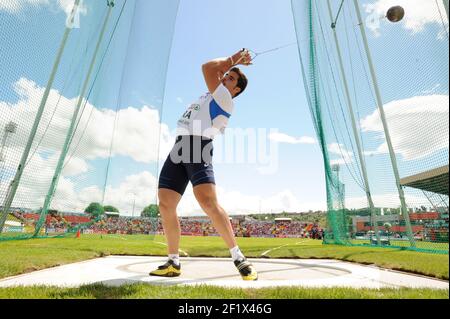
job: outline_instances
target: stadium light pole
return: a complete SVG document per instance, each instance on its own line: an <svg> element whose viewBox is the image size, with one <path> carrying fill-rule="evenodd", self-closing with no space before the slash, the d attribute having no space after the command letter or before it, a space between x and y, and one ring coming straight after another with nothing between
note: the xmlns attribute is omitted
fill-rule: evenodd
<svg viewBox="0 0 450 319"><path fill-rule="evenodd" d="M406 225L407 233L411 247L416 247L412 231L409 215L407 209L405 198L404 191L400 183L400 176L398 168L396 156L390 135L380 91L371 53L369 48L367 36L365 30L365 26L363 22L359 5L357 0L353 0L355 8L358 18L358 22L362 36L369 66L377 103L380 114L380 116L383 126L387 144L389 151L392 166L396 184L397 187L401 205L401 209Z"/></svg>
<svg viewBox="0 0 450 319"><path fill-rule="evenodd" d="M106 17L105 17L101 31L97 41L96 47L81 91L71 121L61 153L52 180L50 187L46 196L45 200L33 237L37 236L39 232L39 225L43 222L48 210L59 180L66 156L68 152L74 131L79 112L93 71L98 53L106 30L106 27L110 18L112 10L114 6L114 0L107 0L108 11Z"/></svg>
<svg viewBox="0 0 450 319"><path fill-rule="evenodd" d="M6 161L6 155L4 152L7 145L8 140L9 136L17 132L17 123L10 121L9 123L5 125L4 129L4 133L0 149L0 171L4 172L3 171L5 167ZM1 185L3 177L3 172L0 176L0 185ZM0 212L0 218L2 215L0 210Z"/></svg>
<svg viewBox="0 0 450 319"><path fill-rule="evenodd" d="M60 62L70 33L72 29L72 24L76 15L80 0L75 0L71 13L68 20L70 24L66 23L66 27L56 58L39 107L26 145L24 150L14 178L11 182L3 205L3 212L0 218L0 234L1 234L19 185L33 142L43 113L57 72L59 68Z"/></svg>
<svg viewBox="0 0 450 319"><path fill-rule="evenodd" d="M367 199L371 215L372 222L376 236L378 245L381 244L380 240L380 236L378 232L378 226L376 218L376 214L370 188L366 166L366 164L362 149L360 138L353 109L353 105L349 89L345 70L338 38L336 30L336 25L333 21L332 27L335 43L339 61L340 68L342 79L344 86L345 94L350 115L354 137L358 151L358 155L360 163L364 181L364 186ZM330 19L332 22L334 18L330 1L331 0L327 0L329 15L330 15Z"/></svg>
<svg viewBox="0 0 450 319"><path fill-rule="evenodd" d="M331 166L331 170L335 172L337 181L338 181L338 191L339 195L342 199L341 207L344 208L345 208L345 201L344 203L345 197L345 184L340 182L340 165L338 164L336 164Z"/></svg>
<svg viewBox="0 0 450 319"><path fill-rule="evenodd" d="M17 124L12 121L5 125L4 130L4 134L2 140L0 151L0 162L5 162L4 153L4 151L9 135L15 133L17 129Z"/></svg>

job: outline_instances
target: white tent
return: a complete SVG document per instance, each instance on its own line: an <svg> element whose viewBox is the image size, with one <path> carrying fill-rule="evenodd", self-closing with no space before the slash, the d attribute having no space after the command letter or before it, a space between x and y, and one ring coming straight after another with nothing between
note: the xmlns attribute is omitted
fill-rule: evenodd
<svg viewBox="0 0 450 319"><path fill-rule="evenodd" d="M5 224L6 226L15 227L22 227L23 225L22 223L15 221L6 221Z"/></svg>

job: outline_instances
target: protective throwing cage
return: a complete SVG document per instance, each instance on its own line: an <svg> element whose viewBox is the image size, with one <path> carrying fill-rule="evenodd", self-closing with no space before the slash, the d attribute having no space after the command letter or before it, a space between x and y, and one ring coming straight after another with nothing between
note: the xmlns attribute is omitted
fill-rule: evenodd
<svg viewBox="0 0 450 319"><path fill-rule="evenodd" d="M167 69L179 0L91 0L49 1L44 10L37 1L1 0L0 8L0 240L72 234L82 228L101 227L101 220L85 220L80 214L91 203L108 204L129 211L149 203L136 203L136 197L156 201L156 181L160 140L166 132L160 123ZM297 37L302 76L313 120L323 155L327 192L328 216L325 243L348 245L363 245L448 253L448 151L449 147L448 66L448 1L436 0L407 1L307 0L292 0L291 4ZM120 180L120 167L126 164L123 148L139 165L140 173ZM406 10L404 19L395 23L386 19L386 13L393 5L400 5ZM145 121L146 132L140 132L136 121ZM148 105L138 109L132 107L143 102ZM130 196L124 203L123 195ZM57 211L67 212L62 217Z"/></svg>
<svg viewBox="0 0 450 319"><path fill-rule="evenodd" d="M324 242L347 245L369 245L448 253L448 150L449 146L448 47L448 1L389 1L326 0L322 1L292 1L305 87L308 96L312 116L323 154L326 176L328 215L328 227ZM386 18L388 10L396 4L402 5L405 13L404 20L394 23ZM431 22L423 32L425 21Z"/></svg>

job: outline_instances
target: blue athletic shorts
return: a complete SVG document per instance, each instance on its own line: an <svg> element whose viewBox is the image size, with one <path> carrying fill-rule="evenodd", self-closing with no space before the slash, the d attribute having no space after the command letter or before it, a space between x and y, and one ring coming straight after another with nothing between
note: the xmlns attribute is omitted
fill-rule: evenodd
<svg viewBox="0 0 450 319"><path fill-rule="evenodd" d="M212 140L205 137L197 136L178 136L176 142L165 163L160 174L158 189L169 189L183 195L190 180L193 187L203 184L215 184L214 172L212 163L213 147Z"/></svg>

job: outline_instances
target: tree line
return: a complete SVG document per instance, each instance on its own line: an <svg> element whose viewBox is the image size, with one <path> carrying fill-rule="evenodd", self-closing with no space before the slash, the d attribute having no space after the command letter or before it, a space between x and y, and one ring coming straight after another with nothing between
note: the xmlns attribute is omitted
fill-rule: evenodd
<svg viewBox="0 0 450 319"><path fill-rule="evenodd" d="M89 204L89 206L85 208L84 212L90 214L93 218L97 218L106 213L104 212L113 212L120 213L119 209L111 205L107 205L103 206L99 203L95 202ZM159 215L159 206L155 204L150 204L150 205L146 207L141 211L140 216L141 217L146 217L157 218Z"/></svg>

